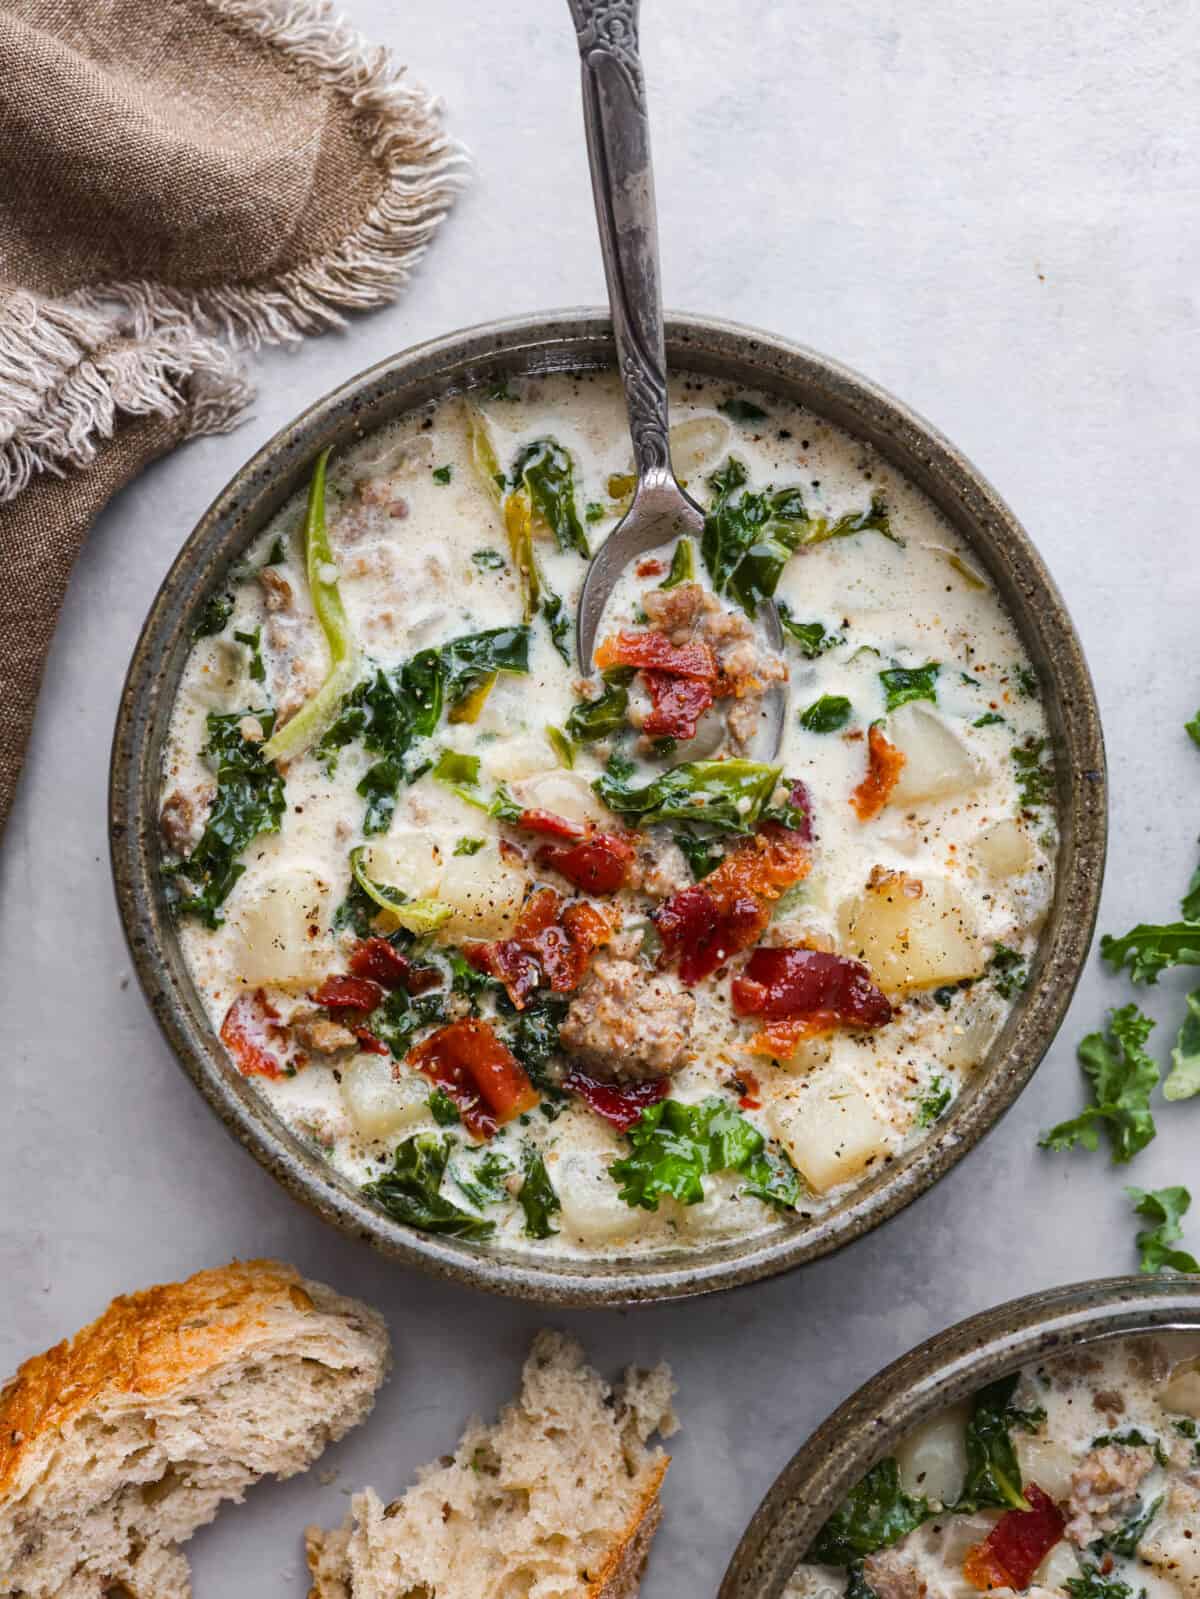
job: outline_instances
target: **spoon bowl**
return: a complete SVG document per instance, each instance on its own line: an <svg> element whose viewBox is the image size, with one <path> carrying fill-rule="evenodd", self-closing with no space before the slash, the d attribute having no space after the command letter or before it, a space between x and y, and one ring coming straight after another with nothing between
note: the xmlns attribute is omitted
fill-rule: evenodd
<svg viewBox="0 0 1200 1599"><path fill-rule="evenodd" d="M681 488L671 467L667 383L656 213L644 76L640 60L637 27L639 0L569 0L581 57L583 107L592 186L618 356L632 436L637 484L630 509L593 558L582 588L577 613L576 646L581 672L591 675L597 632L609 598L631 561L686 534L700 541L705 513ZM775 683L764 698L764 721L757 737L759 759L772 760L781 746L787 702L786 688ZM769 649L782 652L783 632L773 603L759 607L759 624Z"/></svg>

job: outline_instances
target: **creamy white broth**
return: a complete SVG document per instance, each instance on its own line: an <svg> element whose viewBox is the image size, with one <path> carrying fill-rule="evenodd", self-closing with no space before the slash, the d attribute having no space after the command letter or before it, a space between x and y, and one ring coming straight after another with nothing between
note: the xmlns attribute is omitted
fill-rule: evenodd
<svg viewBox="0 0 1200 1599"><path fill-rule="evenodd" d="M1200 1334L1166 1334L1084 1345L1074 1352L1021 1372L1010 1401L1027 1419L1009 1430L1026 1496L1035 1484L1057 1508L1062 1527L1022 1590L1079 1599L1127 1599L1145 1592L1147 1599L1197 1599L1200 1580ZM974 1406L969 1400L935 1417L900 1443L895 1455L900 1490L930 1503L930 1517L898 1541L867 1556L857 1576L882 1599L927 1595L929 1599L964 1599L988 1589L969 1553L987 1539L1007 1511L994 1505L958 1511L946 1508L968 1496L966 1434ZM784 1599L833 1599L846 1592L850 1578L842 1566L805 1564L796 1569Z"/></svg>
<svg viewBox="0 0 1200 1599"><path fill-rule="evenodd" d="M800 484L810 514L834 520L883 496L896 543L870 531L800 549L785 566L777 593L797 622L818 622L843 641L810 661L793 640L784 649L790 704L778 766L807 785L813 808L812 872L777 902L764 944L809 945L888 963L862 915L873 871L884 899L907 896L960 946L948 980L895 984L896 972L875 974L896 1008L892 1022L870 1031L842 1027L802 1043L783 1065L746 1051L754 1026L732 1014L728 983L744 956L692 989L691 1059L670 1078L670 1097L690 1104L721 1095L800 1171L802 1216L818 1213L921 1136L967 1081L1014 1001L1016 978L991 964L998 945L1019 979L1051 899L1056 838L1051 805L1022 810L1011 749L1046 730L1036 686L1011 621L945 519L886 463L813 415L759 395L767 420L733 423L715 409L729 390L685 377L672 385L679 472L703 501L706 477L731 454L745 463L751 488ZM522 593L498 507L475 469L462 402L454 399L410 417L331 464L328 528L349 623L366 661L392 669L421 649L522 620ZM364 802L355 789L375 758L354 741L340 751L333 776L313 750L288 763L281 829L255 837L215 930L186 915L179 922L185 960L216 1028L240 994L263 988L285 1031L324 976L345 971L350 935L331 926L349 887L348 851L363 843ZM319 687L327 661L304 579L301 495L255 543L222 632L197 641L183 673L164 758L164 801L189 800L192 826L176 829L176 853L187 854L202 829L214 777L203 755L208 713L294 708ZM703 1203L631 1207L607 1170L629 1141L573 1098L502 1127L492 1142L519 1170L527 1148L539 1149L562 1207L554 1236L532 1240L514 1198L486 1207L498 1243L545 1252L618 1255L779 1228L789 1220L729 1173L705 1175ZM518 803L620 829L592 791L612 744L579 744L566 771L545 729L564 726L581 694L577 667L564 664L542 619L532 623L528 676L501 672L475 723L441 721L427 749L478 756L481 791L504 784ZM373 1181L390 1167L394 1149L418 1133L437 1131L455 1145L442 1193L471 1211L453 1176L479 1160L462 1127L439 1128L427 1104L432 1083L399 1060L307 1050L303 1070L254 1082L281 1116L353 1182ZM503 860L517 834L428 774L400 787L388 835L368 840L375 873L415 897L479 869L494 872L498 898L467 938L494 938L510 929L526 885L559 879ZM565 375L510 384L511 398L478 399L504 471L524 444L551 434L572 456L579 512L593 548L610 529L630 454L621 396L612 377ZM864 824L849 803L867 768L865 729L876 720L911 752L894 802ZM938 662L936 697L886 715L880 670ZM586 563L541 537L537 558L571 618ZM601 633L636 626L642 600L662 579L626 574ZM847 697L853 716L837 733L806 732L798 716L823 694ZM259 569L281 539L285 560L271 568L292 591L287 611L270 612ZM669 827L651 829L641 849L678 876L683 864ZM625 923L641 925L663 895L623 891L614 898ZM695 756L685 742L658 762L633 749L641 780ZM643 974L669 1003L687 990L671 969ZM263 932L262 906L288 902L291 932ZM260 629L265 681L250 677L251 650L233 638ZM445 928L430 941L434 959L467 939ZM904 783L945 792L899 800ZM483 840L473 857L453 854L460 839ZM287 982L273 981L287 941Z"/></svg>

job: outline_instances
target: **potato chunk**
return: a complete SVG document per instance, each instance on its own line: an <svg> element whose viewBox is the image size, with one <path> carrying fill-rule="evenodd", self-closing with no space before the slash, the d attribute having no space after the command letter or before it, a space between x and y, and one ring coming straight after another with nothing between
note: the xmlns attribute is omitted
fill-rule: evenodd
<svg viewBox="0 0 1200 1599"><path fill-rule="evenodd" d="M1002 880L1028 870L1033 861L1033 847L1027 831L1014 819L1009 818L995 823L980 834L973 846L973 852L980 865L994 878Z"/></svg>
<svg viewBox="0 0 1200 1599"><path fill-rule="evenodd" d="M370 846L363 862L367 874L377 882L398 889L410 899L436 898L446 859L452 855L455 840L453 836L433 831L404 830Z"/></svg>
<svg viewBox="0 0 1200 1599"><path fill-rule="evenodd" d="M1181 1502L1177 1507L1169 1503L1167 1514L1156 1519L1138 1547L1138 1555L1169 1583L1173 1583L1182 1599L1200 1599L1200 1540L1195 1535L1195 1512ZM1185 1494L1190 1495L1190 1490L1182 1485L1175 1493L1181 1500Z"/></svg>
<svg viewBox="0 0 1200 1599"><path fill-rule="evenodd" d="M270 985L285 988L304 988L321 978L331 967L334 951L329 935L330 888L317 867L298 864L267 874L236 903L229 916L235 934L231 954L233 966L246 985Z"/></svg>
<svg viewBox="0 0 1200 1599"><path fill-rule="evenodd" d="M906 1436L897 1447L896 1456L902 1485L906 1491L948 1504L957 1501L961 1496L967 1469L965 1430L969 1409L968 1404L960 1404L943 1411Z"/></svg>
<svg viewBox="0 0 1200 1599"><path fill-rule="evenodd" d="M490 843L473 856L451 856L446 862L435 897L452 908L452 914L439 931L439 936L453 940L464 935L478 939L500 938L510 933L520 911L527 883L525 872L501 859L496 843Z"/></svg>
<svg viewBox="0 0 1200 1599"><path fill-rule="evenodd" d="M776 1100L768 1112L772 1130L807 1183L816 1193L822 1193L861 1174L870 1164L890 1152L890 1130L885 1119L861 1085L844 1072L831 1067L813 1074L794 1090Z"/></svg>
<svg viewBox="0 0 1200 1599"><path fill-rule="evenodd" d="M371 1053L358 1054L342 1071L341 1092L347 1111L358 1133L366 1140L381 1139L420 1122L430 1121L428 1102L431 1084L408 1070L397 1081L393 1076L393 1064L390 1058Z"/></svg>
<svg viewBox="0 0 1200 1599"><path fill-rule="evenodd" d="M589 782L581 774L559 770L541 774L520 782L514 791L519 803L530 808L547 810L573 821L582 823L593 821L611 824L611 814L593 791Z"/></svg>
<svg viewBox="0 0 1200 1599"><path fill-rule="evenodd" d="M390 887L398 888L411 899L433 899L450 906L452 913L439 929L439 936L455 941L464 936L483 940L507 935L518 916L527 884L525 872L501 858L497 839L489 839L476 854L469 856L454 855L457 834L411 831L399 833L371 847L365 863L369 876Z"/></svg>
<svg viewBox="0 0 1200 1599"><path fill-rule="evenodd" d="M840 907L839 928L843 953L865 961L880 986L887 992L899 993L944 985L981 974L984 968L983 948L958 890L944 877L935 876L920 880L905 874L875 869L864 893Z"/></svg>
<svg viewBox="0 0 1200 1599"><path fill-rule="evenodd" d="M551 1164L550 1171L562 1207L561 1218L563 1231L577 1241L586 1244L607 1243L634 1234L644 1226L646 1213L630 1206L619 1197L618 1186L608 1170L617 1150L584 1149L567 1153Z"/></svg>
<svg viewBox="0 0 1200 1599"><path fill-rule="evenodd" d="M1049 1439L1033 1437L1022 1433L1016 1433L1013 1440L1024 1480L1035 1482L1056 1501L1064 1502L1070 1498L1072 1491L1072 1478L1078 1462L1065 1444Z"/></svg>
<svg viewBox="0 0 1200 1599"><path fill-rule="evenodd" d="M1200 1420L1200 1358L1184 1361L1173 1368L1169 1379L1160 1392L1159 1400L1164 1410Z"/></svg>
<svg viewBox="0 0 1200 1599"><path fill-rule="evenodd" d="M938 714L920 703L909 703L888 719L886 729L887 739L905 756L905 764L887 800L890 805L903 807L922 800L941 799L968 792L979 784L983 773L980 765L965 745Z"/></svg>

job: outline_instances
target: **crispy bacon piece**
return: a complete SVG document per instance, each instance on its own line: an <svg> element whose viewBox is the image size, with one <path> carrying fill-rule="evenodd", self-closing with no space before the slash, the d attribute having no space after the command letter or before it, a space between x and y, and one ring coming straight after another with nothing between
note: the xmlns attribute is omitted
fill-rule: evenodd
<svg viewBox="0 0 1200 1599"><path fill-rule="evenodd" d="M222 1023L219 1035L242 1075L262 1075L269 1078L281 1078L284 1074L284 1062L275 1050L287 1051L287 1033L279 1024L279 1013L267 1000L264 990L260 988L251 993L243 993L232 1003Z"/></svg>
<svg viewBox="0 0 1200 1599"><path fill-rule="evenodd" d="M522 1009L530 994L545 981L555 992L566 992L578 986L594 949L607 940L613 930L609 919L599 908L578 900L564 905L561 897L554 889L542 888L529 895L510 939L464 945L464 956L476 968L500 979L517 1009Z"/></svg>
<svg viewBox="0 0 1200 1599"><path fill-rule="evenodd" d="M769 921L769 903L811 870L810 848L801 830L766 821L752 837L738 841L716 869L699 882L678 892L650 914L663 944L660 965L678 956L680 979L689 987L709 976L735 954L754 945Z"/></svg>
<svg viewBox="0 0 1200 1599"><path fill-rule="evenodd" d="M385 1055L390 1055L391 1051L388 1045L375 1034L365 1027L360 1025L352 1025L350 1030L358 1041L363 1051Z"/></svg>
<svg viewBox="0 0 1200 1599"><path fill-rule="evenodd" d="M358 943L351 955L349 963L351 971L356 977L368 979L386 989L404 988L409 994L416 995L439 985L443 977L436 967L416 965L401 953L385 938L373 937Z"/></svg>
<svg viewBox="0 0 1200 1599"><path fill-rule="evenodd" d="M850 802L860 820L865 822L875 817L887 802L906 762L906 756L886 739L879 724L872 723L868 731L868 770L866 775L853 791Z"/></svg>
<svg viewBox="0 0 1200 1599"><path fill-rule="evenodd" d="M500 1040L489 1022L476 1018L464 1018L439 1029L409 1051L406 1061L445 1088L458 1106L463 1122L476 1137L489 1138L499 1127L536 1106L539 1097L520 1063Z"/></svg>
<svg viewBox="0 0 1200 1599"><path fill-rule="evenodd" d="M699 719L714 703L713 681L705 678L679 676L660 671L646 671L642 676L654 708L642 723L642 732L651 737L670 737L683 741L695 738Z"/></svg>
<svg viewBox="0 0 1200 1599"><path fill-rule="evenodd" d="M1051 1549L1061 1540L1065 1529L1065 1518L1054 1501L1037 1484L1029 1484L1024 1491L1030 1511L1012 1510L1005 1513L982 1542L968 1551L963 1568L965 1578L978 1589L1007 1588L1022 1590L1028 1587L1037 1569Z"/></svg>
<svg viewBox="0 0 1200 1599"><path fill-rule="evenodd" d="M598 895L614 893L624 885L636 853L629 843L614 835L597 833L590 838L569 846L540 846L535 857L538 865L555 870L584 892Z"/></svg>
<svg viewBox="0 0 1200 1599"><path fill-rule="evenodd" d="M530 808L523 811L514 825L526 831L571 841L583 840L596 830L594 825L574 821L544 809Z"/></svg>
<svg viewBox="0 0 1200 1599"><path fill-rule="evenodd" d="M376 982L364 977L349 975L327 977L310 996L314 1003L331 1010L352 1010L366 1012L373 1010L382 1002L386 991Z"/></svg>
<svg viewBox="0 0 1200 1599"><path fill-rule="evenodd" d="M708 879L675 893L650 915L664 945L659 963L664 965L678 955L680 981L690 987L708 977L734 955L757 941L769 918L767 907L752 894L726 896L720 906L705 885Z"/></svg>
<svg viewBox="0 0 1200 1599"><path fill-rule="evenodd" d="M653 631L623 632L604 639L595 652L596 669L603 671L620 666L634 667L639 670L667 672L673 675L713 680L718 676L718 664L709 646L698 639L676 645L663 633Z"/></svg>
<svg viewBox="0 0 1200 1599"><path fill-rule="evenodd" d="M599 1081L576 1068L571 1070L563 1080L563 1087L583 1100L591 1110L622 1132L627 1131L637 1123L644 1109L665 1097L669 1093L670 1081L668 1076L622 1085Z"/></svg>
<svg viewBox="0 0 1200 1599"><path fill-rule="evenodd" d="M869 1028L885 1025L892 1017L891 1005L872 981L865 965L824 951L799 947L757 948L730 987L734 1011L741 1016L761 1016L767 1025L750 1044L754 1052L777 1057L790 1055L801 1039L844 1025Z"/></svg>
<svg viewBox="0 0 1200 1599"><path fill-rule="evenodd" d="M578 823L548 811L531 809L523 812L516 825L525 830L571 841L569 846L541 846L534 857L539 865L552 868L585 892L596 894L614 893L624 885L635 856L633 845L618 835L600 832L592 822Z"/></svg>
<svg viewBox="0 0 1200 1599"><path fill-rule="evenodd" d="M636 575L642 577L661 576L667 569L664 562L656 558L650 557L639 561L635 569Z"/></svg>

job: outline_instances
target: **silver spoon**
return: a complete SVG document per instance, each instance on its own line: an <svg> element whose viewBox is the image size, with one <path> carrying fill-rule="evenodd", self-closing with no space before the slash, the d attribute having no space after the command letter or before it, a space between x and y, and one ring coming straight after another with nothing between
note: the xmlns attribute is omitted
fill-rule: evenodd
<svg viewBox="0 0 1200 1599"><path fill-rule="evenodd" d="M590 675L597 630L612 590L629 562L683 534L699 540L704 528L704 511L681 489L671 465L667 387L656 212L645 85L638 47L638 0L569 0L581 55L583 104L592 185L620 372L626 398L637 481L630 509L600 547L586 574L577 611L576 642L581 671ZM786 694L777 684L766 696L760 744L773 757L782 739ZM758 619L769 648L781 652L784 638L775 605L761 604Z"/></svg>

